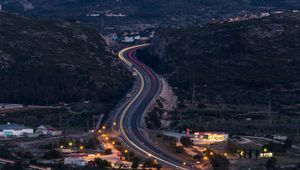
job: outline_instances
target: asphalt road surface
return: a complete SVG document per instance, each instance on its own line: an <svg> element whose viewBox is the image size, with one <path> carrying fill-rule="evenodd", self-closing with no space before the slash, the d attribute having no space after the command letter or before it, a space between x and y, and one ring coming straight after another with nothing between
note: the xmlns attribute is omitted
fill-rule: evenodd
<svg viewBox="0 0 300 170"><path fill-rule="evenodd" d="M158 95L160 91L161 87L161 81L158 75L151 69L137 59L134 55L136 50L148 46L148 44L144 44L126 48L120 51L118 55L119 57L128 67L136 76L138 86L136 91L132 93L130 98L122 105L117 109L117 113L115 116L114 121L116 124L116 130L118 130L122 139L130 149L140 153L140 154L158 161L163 165L175 169L186 170L190 169L180 160L176 157L166 151L162 149L157 147L156 144L151 141L146 134L143 129L144 115L148 108L153 102Z"/></svg>

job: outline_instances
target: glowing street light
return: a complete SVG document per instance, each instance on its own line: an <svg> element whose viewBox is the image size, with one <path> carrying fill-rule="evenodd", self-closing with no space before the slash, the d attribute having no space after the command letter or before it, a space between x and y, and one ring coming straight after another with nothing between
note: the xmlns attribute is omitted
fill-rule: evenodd
<svg viewBox="0 0 300 170"><path fill-rule="evenodd" d="M116 122L114 122L113 125L116 126Z"/></svg>
<svg viewBox="0 0 300 170"><path fill-rule="evenodd" d="M99 133L103 132L101 131L103 130L98 130Z"/></svg>
<svg viewBox="0 0 300 170"><path fill-rule="evenodd" d="M123 152L127 153L129 151L127 149Z"/></svg>
<svg viewBox="0 0 300 170"><path fill-rule="evenodd" d="M211 152L210 151L210 155L213 155L215 153Z"/></svg>
<svg viewBox="0 0 300 170"><path fill-rule="evenodd" d="M115 141L113 141L112 144L115 145Z"/></svg>
<svg viewBox="0 0 300 170"><path fill-rule="evenodd" d="M225 153L224 152L224 156L227 156L229 154Z"/></svg>
<svg viewBox="0 0 300 170"><path fill-rule="evenodd" d="M82 146L80 146L80 150L83 150L85 148Z"/></svg>
<svg viewBox="0 0 300 170"><path fill-rule="evenodd" d="M72 146L74 144L71 142L69 142L69 146Z"/></svg>
<svg viewBox="0 0 300 170"><path fill-rule="evenodd" d="M102 129L105 130L107 128L104 126L102 126Z"/></svg>

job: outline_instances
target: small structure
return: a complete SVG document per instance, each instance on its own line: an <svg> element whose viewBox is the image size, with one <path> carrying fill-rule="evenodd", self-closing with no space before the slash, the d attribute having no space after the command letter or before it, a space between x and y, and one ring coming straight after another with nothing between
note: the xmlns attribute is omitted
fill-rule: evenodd
<svg viewBox="0 0 300 170"><path fill-rule="evenodd" d="M33 133L33 129L31 128L25 127L25 126L20 124L16 124L8 122L7 124L0 125L0 136L4 137L13 136L23 136L27 134L31 134Z"/></svg>
<svg viewBox="0 0 300 170"><path fill-rule="evenodd" d="M191 139L193 143L193 144L197 145L198 144L208 144L220 142L227 141L228 139L228 134L221 132L197 132L195 133L194 134L194 138L191 138Z"/></svg>
<svg viewBox="0 0 300 170"><path fill-rule="evenodd" d="M62 135L62 131L54 128L52 126L48 125L42 125L38 127L37 126L36 133L37 133L45 135L54 136L58 136Z"/></svg>
<svg viewBox="0 0 300 170"><path fill-rule="evenodd" d="M68 157L64 159L64 164L67 165L82 166L86 166L87 164L86 160L82 158L70 157Z"/></svg>

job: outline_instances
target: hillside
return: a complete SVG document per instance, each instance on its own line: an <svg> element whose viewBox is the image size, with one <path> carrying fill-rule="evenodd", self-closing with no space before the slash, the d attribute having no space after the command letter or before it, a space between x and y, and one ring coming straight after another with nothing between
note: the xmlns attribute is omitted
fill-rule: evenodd
<svg viewBox="0 0 300 170"><path fill-rule="evenodd" d="M0 82L1 86L0 91L0 103L46 104L55 104L61 102L80 102L87 100L100 103L111 106L115 104L121 96L123 96L131 85L132 80L127 73L123 78L122 68L116 57L111 54L106 46L105 41L94 29L89 28L78 25L60 21L47 21L37 20L2 12L0 16Z"/></svg>
<svg viewBox="0 0 300 170"><path fill-rule="evenodd" d="M300 2L296 0L271 0L267 1L259 0L163 0L122 0L118 1L114 0L61 0L0 0L0 2L5 10L12 11L32 16L66 19L73 21L78 20L97 25L100 29L101 23L100 21L101 17L87 17L86 14L93 11L102 11L110 10L116 13L122 13L128 15L128 17L120 18L116 17L104 17L104 24L108 27L114 27L117 25L121 25L125 27L131 24L144 23L157 24L167 26L179 26L201 24L205 23L213 18L225 18L249 12L255 13L260 12L278 10L285 10L300 9Z"/></svg>
<svg viewBox="0 0 300 170"><path fill-rule="evenodd" d="M158 72L163 74L169 81L174 88L176 93L181 100L186 100L191 101L192 97L193 87L195 92L198 103L229 104L266 104L271 101L273 105L293 105L299 103L300 99L300 27L300 14L291 14L289 15L277 15L265 18L235 23L229 23L182 29L161 29L156 36L146 52L146 57L140 57Z"/></svg>

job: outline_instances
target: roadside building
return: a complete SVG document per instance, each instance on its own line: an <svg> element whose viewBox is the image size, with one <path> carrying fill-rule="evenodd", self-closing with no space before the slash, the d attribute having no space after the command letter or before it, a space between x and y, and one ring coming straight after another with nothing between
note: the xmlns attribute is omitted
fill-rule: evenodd
<svg viewBox="0 0 300 170"><path fill-rule="evenodd" d="M195 134L194 132L194 137L192 138L191 139L193 143L193 144L197 145L198 144L208 144L220 142L227 141L228 139L228 134L221 132L196 132Z"/></svg>
<svg viewBox="0 0 300 170"><path fill-rule="evenodd" d="M38 127L37 126L36 133L45 135L54 136L58 136L62 135L62 131L52 127L53 126L47 125L42 125Z"/></svg>
<svg viewBox="0 0 300 170"><path fill-rule="evenodd" d="M85 159L81 158L72 157L68 157L64 159L64 164L66 165L81 166L85 166L87 165L87 161Z"/></svg>
<svg viewBox="0 0 300 170"><path fill-rule="evenodd" d="M0 125L0 135L1 137L18 136L16 137L20 136L24 136L28 134L32 134L33 133L33 129L31 128L25 127L24 125L11 123L7 122L9 123Z"/></svg>

